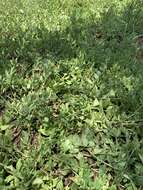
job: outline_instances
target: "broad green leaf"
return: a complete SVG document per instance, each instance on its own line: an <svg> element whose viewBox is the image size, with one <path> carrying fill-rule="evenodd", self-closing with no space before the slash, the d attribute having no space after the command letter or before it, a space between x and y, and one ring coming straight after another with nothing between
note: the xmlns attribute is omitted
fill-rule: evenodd
<svg viewBox="0 0 143 190"><path fill-rule="evenodd" d="M4 131L10 127L9 125L0 125L0 130Z"/></svg>
<svg viewBox="0 0 143 190"><path fill-rule="evenodd" d="M93 103L94 108L95 107L99 106L99 102L97 98L96 98Z"/></svg>
<svg viewBox="0 0 143 190"><path fill-rule="evenodd" d="M6 177L5 182L9 183L10 182L15 179L15 176L11 175L10 175Z"/></svg>
<svg viewBox="0 0 143 190"><path fill-rule="evenodd" d="M19 159L16 164L16 169L20 171L20 170L22 166L22 161L23 160Z"/></svg>
<svg viewBox="0 0 143 190"><path fill-rule="evenodd" d="M41 178L37 178L33 181L33 185L39 185L43 183L43 180Z"/></svg>

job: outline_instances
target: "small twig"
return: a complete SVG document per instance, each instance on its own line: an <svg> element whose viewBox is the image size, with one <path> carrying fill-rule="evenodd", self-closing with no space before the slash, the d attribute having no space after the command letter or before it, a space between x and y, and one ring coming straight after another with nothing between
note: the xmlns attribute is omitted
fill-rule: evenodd
<svg viewBox="0 0 143 190"><path fill-rule="evenodd" d="M119 169L114 167L110 164L109 164L106 162L98 158L93 155L91 155L93 154L89 151L88 150L89 154L83 154L83 156L90 158L97 161L97 160L101 162L107 166L113 169L119 170Z"/></svg>

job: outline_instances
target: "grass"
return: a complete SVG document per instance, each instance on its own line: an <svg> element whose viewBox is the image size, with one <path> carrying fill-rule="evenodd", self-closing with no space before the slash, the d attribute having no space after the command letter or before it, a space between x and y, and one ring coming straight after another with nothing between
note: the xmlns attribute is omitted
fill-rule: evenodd
<svg viewBox="0 0 143 190"><path fill-rule="evenodd" d="M0 111L0 190L7 190L121 190L143 190L143 83L142 72L143 66L141 60L136 59L136 46L133 39L143 33L143 4L141 0L124 0L120 1L114 0L99 0L95 1L89 0L76 1L68 0L60 1L29 0L17 1L1 0L0 7Z"/></svg>

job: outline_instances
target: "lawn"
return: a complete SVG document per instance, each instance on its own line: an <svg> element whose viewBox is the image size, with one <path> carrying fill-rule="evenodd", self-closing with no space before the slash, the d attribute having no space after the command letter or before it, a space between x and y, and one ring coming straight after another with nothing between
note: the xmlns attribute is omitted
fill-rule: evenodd
<svg viewBox="0 0 143 190"><path fill-rule="evenodd" d="M137 51L136 36L143 34L143 0L137 0L30 0L0 0L0 7L0 190L143 190L143 184L143 73L143 61L137 57Z"/></svg>

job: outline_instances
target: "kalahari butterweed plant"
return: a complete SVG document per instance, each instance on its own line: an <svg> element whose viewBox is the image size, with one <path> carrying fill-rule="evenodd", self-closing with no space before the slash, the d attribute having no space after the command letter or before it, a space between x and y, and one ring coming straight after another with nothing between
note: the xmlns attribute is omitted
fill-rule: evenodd
<svg viewBox="0 0 143 190"><path fill-rule="evenodd" d="M143 186L143 131L142 127L143 119L143 79L142 74L143 68L142 61L137 56L138 47L134 39L142 34L143 18L143 4L141 0L136 1L130 0L99 0L95 1L87 0L79 1L65 0L46 0L16 1L0 0L0 7L0 189L13 190L141 190Z"/></svg>

